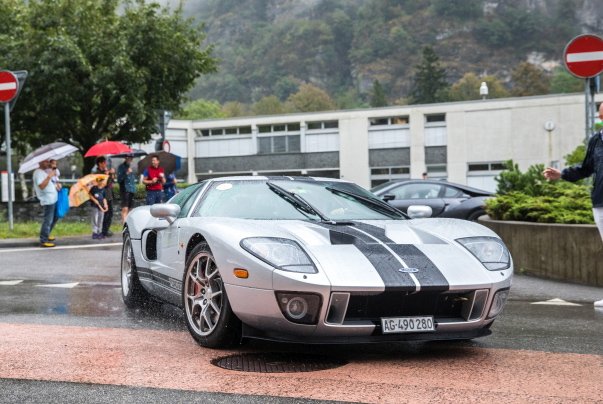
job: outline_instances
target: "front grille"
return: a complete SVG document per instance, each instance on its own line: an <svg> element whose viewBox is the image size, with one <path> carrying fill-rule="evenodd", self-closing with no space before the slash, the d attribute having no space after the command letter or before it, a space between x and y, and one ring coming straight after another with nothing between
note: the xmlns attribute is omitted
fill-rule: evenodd
<svg viewBox="0 0 603 404"><path fill-rule="evenodd" d="M471 298L469 292L422 292L414 294L403 292L385 292L377 295L350 295L348 307L344 321L355 321L366 320L377 321L382 317L409 316L433 315L435 319L458 319L462 321L462 304Z"/></svg>

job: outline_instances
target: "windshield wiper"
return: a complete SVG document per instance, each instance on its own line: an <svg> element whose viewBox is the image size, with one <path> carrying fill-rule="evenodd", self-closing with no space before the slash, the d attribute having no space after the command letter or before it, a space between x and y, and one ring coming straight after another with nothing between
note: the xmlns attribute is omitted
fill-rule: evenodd
<svg viewBox="0 0 603 404"><path fill-rule="evenodd" d="M349 196L360 201L370 205L369 207L381 208L381 211L385 210L398 216L407 217L405 214L389 204L378 199L375 199L358 194L353 192L332 187L325 187L325 189L333 193L338 193Z"/></svg>
<svg viewBox="0 0 603 404"><path fill-rule="evenodd" d="M298 206L302 210L307 213L313 214L320 217L321 221L333 224L338 224L338 222L332 220L327 217L321 212L298 194L287 190L271 182L266 182L267 186L273 191L291 203Z"/></svg>

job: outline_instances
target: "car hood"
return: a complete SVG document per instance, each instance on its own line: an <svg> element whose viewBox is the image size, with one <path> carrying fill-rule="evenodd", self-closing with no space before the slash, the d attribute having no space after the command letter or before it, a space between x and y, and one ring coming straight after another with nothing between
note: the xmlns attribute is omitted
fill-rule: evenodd
<svg viewBox="0 0 603 404"><path fill-rule="evenodd" d="M210 246L213 238L218 243L239 244L242 239L250 237L276 237L297 240L310 255L319 268L328 278L334 290L359 291L368 287L413 292L419 290L442 290L471 288L482 284L486 289L495 281L501 281L500 274L489 271L468 251L455 240L459 238L482 236L497 237L495 233L483 226L476 223L455 219L421 219L398 221L391 220L371 221L355 221L350 225L338 225L290 220L255 220L215 218L197 218L205 229Z"/></svg>

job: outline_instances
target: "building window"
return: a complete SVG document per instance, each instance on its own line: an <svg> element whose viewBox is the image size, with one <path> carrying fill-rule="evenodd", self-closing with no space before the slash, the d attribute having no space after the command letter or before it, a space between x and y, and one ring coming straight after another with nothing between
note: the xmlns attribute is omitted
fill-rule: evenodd
<svg viewBox="0 0 603 404"><path fill-rule="evenodd" d="M292 153L296 152L300 152L300 135L290 135L288 136L264 136L258 138L258 154Z"/></svg>
<svg viewBox="0 0 603 404"><path fill-rule="evenodd" d="M264 125L258 125L258 131L261 135L261 133L289 132L300 132L300 123L289 123L287 124Z"/></svg>
<svg viewBox="0 0 603 404"><path fill-rule="evenodd" d="M251 126L246 126L244 127L217 128L211 129L196 129L197 136L204 137L208 137L228 135L232 135L251 134Z"/></svg>
<svg viewBox="0 0 603 404"><path fill-rule="evenodd" d="M427 165L426 167L428 176L428 178L438 178L443 179L447 178L447 166L444 164L435 164L431 165Z"/></svg>
<svg viewBox="0 0 603 404"><path fill-rule="evenodd" d="M308 122L307 124L307 128L308 130L312 130L331 129L338 128L338 121L323 121L321 122Z"/></svg>
<svg viewBox="0 0 603 404"><path fill-rule="evenodd" d="M484 162L482 163L469 163L468 166L468 170L469 172L473 172L480 171L480 172L487 171L501 171L506 169L503 164L502 162Z"/></svg>
<svg viewBox="0 0 603 404"><path fill-rule="evenodd" d="M371 188L375 187L391 180L402 179L406 179L410 178L410 167L406 166L401 166L397 167L371 167Z"/></svg>
<svg viewBox="0 0 603 404"><path fill-rule="evenodd" d="M369 118L369 125L372 126L399 125L409 125L409 116L402 116L400 117L387 117L373 118Z"/></svg>
<svg viewBox="0 0 603 404"><path fill-rule="evenodd" d="M435 114L433 115L425 115L426 123L445 122L446 121L445 116L445 114Z"/></svg>

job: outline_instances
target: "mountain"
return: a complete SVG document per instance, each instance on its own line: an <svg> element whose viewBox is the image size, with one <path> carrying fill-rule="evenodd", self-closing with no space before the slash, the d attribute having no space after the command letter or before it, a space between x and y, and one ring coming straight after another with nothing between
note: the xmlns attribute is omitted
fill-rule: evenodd
<svg viewBox="0 0 603 404"><path fill-rule="evenodd" d="M213 56L220 58L218 73L202 77L190 94L193 99L201 98L223 102L236 101L250 103L273 94L284 100L304 83L311 83L327 92L334 98L352 94L364 94L365 100L376 78L380 81L390 102L408 96L415 65L419 64L423 45L433 46L448 74L448 81L452 84L468 72L484 75L496 74L510 85L512 71L518 63L528 61L549 73L562 64L562 53L568 41L580 33L603 34L603 4L600 0L305 0L190 0L183 5L185 14L204 24L210 42L215 45Z"/></svg>

